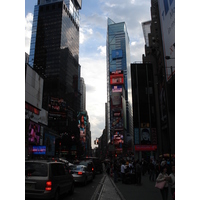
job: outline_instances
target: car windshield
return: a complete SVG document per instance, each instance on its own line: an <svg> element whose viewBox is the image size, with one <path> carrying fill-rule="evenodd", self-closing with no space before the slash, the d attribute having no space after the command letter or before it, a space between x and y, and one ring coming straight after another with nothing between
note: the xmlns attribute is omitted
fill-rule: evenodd
<svg viewBox="0 0 200 200"><path fill-rule="evenodd" d="M28 176L47 176L47 164L43 163L31 162L26 162L25 165L25 175Z"/></svg>
<svg viewBox="0 0 200 200"><path fill-rule="evenodd" d="M83 171L84 170L84 166L80 165L73 165L75 166L70 166L70 169L73 170Z"/></svg>

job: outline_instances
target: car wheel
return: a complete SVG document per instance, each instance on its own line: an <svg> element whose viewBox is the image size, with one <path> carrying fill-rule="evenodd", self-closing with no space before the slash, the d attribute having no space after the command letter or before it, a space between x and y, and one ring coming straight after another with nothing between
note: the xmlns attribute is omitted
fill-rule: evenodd
<svg viewBox="0 0 200 200"><path fill-rule="evenodd" d="M74 183L72 183L71 188L69 192L69 193L71 196L74 192Z"/></svg>
<svg viewBox="0 0 200 200"><path fill-rule="evenodd" d="M54 200L59 200L60 195L59 194L59 190L57 188L54 198Z"/></svg>

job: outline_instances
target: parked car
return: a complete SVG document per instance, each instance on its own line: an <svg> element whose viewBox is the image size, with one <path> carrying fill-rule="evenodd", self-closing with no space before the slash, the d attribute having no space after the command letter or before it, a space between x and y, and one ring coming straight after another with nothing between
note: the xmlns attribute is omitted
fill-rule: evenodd
<svg viewBox="0 0 200 200"><path fill-rule="evenodd" d="M25 196L27 200L27 198L42 199L52 199L58 200L60 195L61 195L68 192L72 194L74 191L74 181L73 177L69 172L69 171L64 163L52 161L40 161L42 160L36 161L32 161L28 160L30 161L25 161Z"/></svg>
<svg viewBox="0 0 200 200"><path fill-rule="evenodd" d="M70 172L72 175L74 179L75 183L83 183L81 184L86 185L88 181L92 181L93 179L93 172L91 168L90 169L89 165L85 166L86 165L73 165L69 167L70 171Z"/></svg>
<svg viewBox="0 0 200 200"><path fill-rule="evenodd" d="M103 172L103 168L102 163L100 159L96 157L88 157L84 159L87 160L91 160L94 164L95 170L94 168L95 173L102 173Z"/></svg>
<svg viewBox="0 0 200 200"><path fill-rule="evenodd" d="M93 176L94 179L95 177L95 168L94 164L92 160L83 160L79 162L79 165L83 165L87 167L91 172L92 170Z"/></svg>

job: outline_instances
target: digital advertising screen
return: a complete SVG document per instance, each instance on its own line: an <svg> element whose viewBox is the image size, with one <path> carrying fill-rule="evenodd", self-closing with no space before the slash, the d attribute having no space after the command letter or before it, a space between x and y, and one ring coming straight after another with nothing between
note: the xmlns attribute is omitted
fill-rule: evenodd
<svg viewBox="0 0 200 200"><path fill-rule="evenodd" d="M84 145L86 142L86 134L87 118L87 113L85 112L80 112L78 115L78 127L80 131L80 139L82 144Z"/></svg>
<svg viewBox="0 0 200 200"><path fill-rule="evenodd" d="M44 143L46 146L46 155L53 156L55 155L55 136L50 135L52 134L45 133L45 138Z"/></svg>
<svg viewBox="0 0 200 200"><path fill-rule="evenodd" d="M35 155L45 155L46 153L46 146L33 146L32 149L32 153Z"/></svg>
<svg viewBox="0 0 200 200"><path fill-rule="evenodd" d="M37 124L37 123L30 121L29 126L28 134L28 138L29 144L35 145L39 145L40 139L40 125Z"/></svg>

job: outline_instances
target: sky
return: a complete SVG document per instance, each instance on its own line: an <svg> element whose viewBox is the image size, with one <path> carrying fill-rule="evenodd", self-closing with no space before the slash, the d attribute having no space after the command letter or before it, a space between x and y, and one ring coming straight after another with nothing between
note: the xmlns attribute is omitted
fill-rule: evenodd
<svg viewBox="0 0 200 200"><path fill-rule="evenodd" d="M125 22L126 24L130 41L131 58L131 62L142 61L142 54L144 54L144 39L141 22L148 21L151 19L150 12L150 0L108 0L82 0L82 8L79 12L80 18L80 32L79 61L81 68L81 77L83 77L86 85L86 109L88 113L91 126L92 148L95 148L94 140L102 135L103 130L105 127L105 105L107 98L106 62L106 45L107 23L107 19L108 17L116 23ZM37 3L37 0L25 0L25 50L29 55L34 7Z"/></svg>

